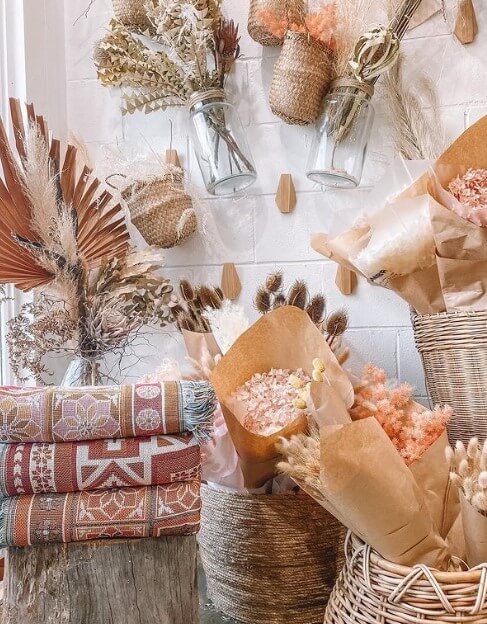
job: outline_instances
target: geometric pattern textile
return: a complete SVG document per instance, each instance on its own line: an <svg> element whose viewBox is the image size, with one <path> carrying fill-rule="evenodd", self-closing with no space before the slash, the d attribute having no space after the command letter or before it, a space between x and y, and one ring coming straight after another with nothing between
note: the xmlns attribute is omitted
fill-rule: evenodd
<svg viewBox="0 0 487 624"><path fill-rule="evenodd" d="M148 487L114 489L103 491L90 491L71 493L27 494L0 500L0 546L25 546L38 544L78 542L99 539L159 537L169 535L187 535L197 533L199 526L201 501L199 480Z"/></svg>
<svg viewBox="0 0 487 624"><path fill-rule="evenodd" d="M155 436L191 431L197 436L204 435L210 424L215 405L214 393L209 383L204 381L168 381L168 382L99 387L67 388L57 387L13 389L0 388L0 442L10 443L47 442L67 442L88 440Z"/></svg>
<svg viewBox="0 0 487 624"><path fill-rule="evenodd" d="M76 442L0 444L0 496L13 496L24 494L59 492L63 493L80 491L167 484L172 482L196 480L200 475L200 448L194 435L186 434L137 438L111 439Z"/></svg>

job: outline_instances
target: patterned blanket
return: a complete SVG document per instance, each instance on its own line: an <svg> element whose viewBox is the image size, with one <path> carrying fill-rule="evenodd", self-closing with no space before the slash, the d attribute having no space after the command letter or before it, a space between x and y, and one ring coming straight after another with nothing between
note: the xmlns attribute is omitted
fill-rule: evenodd
<svg viewBox="0 0 487 624"><path fill-rule="evenodd" d="M136 538L194 534L198 531L201 505L199 492L200 484L198 480L160 486L106 490L101 492L88 492L23 495L0 500L0 546L21 546L58 542L66 543L109 538Z"/></svg>
<svg viewBox="0 0 487 624"><path fill-rule="evenodd" d="M118 438L141 437L190 431L197 437L204 440L207 436L215 406L215 395L210 383L202 381L171 381L171 382L87 388L63 388L57 387L18 389L0 388L0 442L12 443L21 442L61 442Z"/></svg>
<svg viewBox="0 0 487 624"><path fill-rule="evenodd" d="M161 484L198 479L200 475L200 447L192 434L177 434L170 436L160 436L76 442L0 444L0 496L12 496L23 494L58 492L70 492Z"/></svg>

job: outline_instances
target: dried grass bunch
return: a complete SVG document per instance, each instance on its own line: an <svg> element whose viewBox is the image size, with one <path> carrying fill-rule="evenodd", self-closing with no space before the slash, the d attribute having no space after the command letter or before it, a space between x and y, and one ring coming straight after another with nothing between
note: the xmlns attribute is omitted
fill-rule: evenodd
<svg viewBox="0 0 487 624"><path fill-rule="evenodd" d="M180 280L180 289L181 299L179 303L174 307L173 311L179 329L200 333L208 333L212 331L209 321L206 316L206 311L221 309L225 298L222 290L218 287L214 287L203 285L194 285L187 279Z"/></svg>
<svg viewBox="0 0 487 624"><path fill-rule="evenodd" d="M446 452L446 457L451 467L450 477L452 482L461 489L467 501L478 511L487 517L487 441L480 445L478 438L472 438L466 447L461 441L457 441L455 448L447 447Z"/></svg>
<svg viewBox="0 0 487 624"><path fill-rule="evenodd" d="M124 89L124 112L129 113L139 110L150 112L171 106L187 104L194 92L224 87L225 80L240 52L238 30L233 21L223 19L220 12L221 0L161 0L155 4L151 2L146 3L147 16L153 26L153 33L150 38L131 31L119 21L111 20L107 35L96 45L94 55L99 80L107 87L120 87Z"/></svg>
<svg viewBox="0 0 487 624"><path fill-rule="evenodd" d="M344 310L339 310L326 316L326 298L322 293L311 296L306 281L296 279L287 292L284 285L284 277L282 272L277 271L268 275L265 284L257 289L254 299L254 305L261 315L266 314L277 308L287 305L294 306L304 310L315 325L325 334L327 342L335 353L341 350L341 339L348 326L348 313Z"/></svg>
<svg viewBox="0 0 487 624"><path fill-rule="evenodd" d="M24 368L40 382L46 370L42 363L42 357L48 353L69 353L90 360L115 351L121 358L142 326L154 322L163 326L171 321L172 288L166 279L156 275L161 266L161 257L151 250L141 254L132 251L122 209L86 166L79 171L76 148L68 144L61 164L61 142L49 137L47 125L42 117L36 116L32 106L28 106L28 119L25 127L19 102L10 100L17 155L9 145L4 126L0 120L0 155L5 183L0 182L0 196L3 207L0 217L0 283L12 283L21 290L42 289L42 295L34 303L23 307L18 317L12 321L8 338L12 368L21 379ZM22 346L31 344L31 352L27 354Z"/></svg>

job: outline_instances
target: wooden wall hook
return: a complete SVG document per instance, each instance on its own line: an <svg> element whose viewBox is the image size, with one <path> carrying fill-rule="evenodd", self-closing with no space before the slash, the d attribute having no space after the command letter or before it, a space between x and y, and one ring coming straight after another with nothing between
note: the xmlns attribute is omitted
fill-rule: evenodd
<svg viewBox="0 0 487 624"><path fill-rule="evenodd" d="M294 208L297 201L295 188L291 174L282 174L279 183L275 199L277 205L282 214L290 213Z"/></svg>
<svg viewBox="0 0 487 624"><path fill-rule="evenodd" d="M478 24L472 0L459 0L459 5L458 12L455 24L454 32L456 36L462 44L468 44L473 42L478 32Z"/></svg>
<svg viewBox="0 0 487 624"><path fill-rule="evenodd" d="M242 288L240 279L235 266L233 263L225 263L223 266L221 284L222 291L227 299L232 300L237 299L241 292Z"/></svg>
<svg viewBox="0 0 487 624"><path fill-rule="evenodd" d="M165 159L167 164L170 164L175 166L179 168L181 168L181 164L177 150L173 149L167 149Z"/></svg>
<svg viewBox="0 0 487 624"><path fill-rule="evenodd" d="M357 283L357 276L355 272L347 268L340 265L338 266L335 283L342 294L347 296L353 293L356 287Z"/></svg>

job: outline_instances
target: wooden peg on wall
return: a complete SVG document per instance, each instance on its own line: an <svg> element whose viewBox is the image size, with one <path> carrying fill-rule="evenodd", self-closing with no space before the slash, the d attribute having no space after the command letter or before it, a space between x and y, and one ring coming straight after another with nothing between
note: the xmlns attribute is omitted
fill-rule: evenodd
<svg viewBox="0 0 487 624"><path fill-rule="evenodd" d="M478 24L472 0L459 0L459 5L458 12L455 24L454 32L456 36L462 44L468 44L473 42L478 32Z"/></svg>
<svg viewBox="0 0 487 624"><path fill-rule="evenodd" d="M240 295L242 288L240 280L235 265L232 263L225 263L223 267L221 283L221 288L226 298L231 300L235 300Z"/></svg>
<svg viewBox="0 0 487 624"><path fill-rule="evenodd" d="M297 199L294 185L291 174L282 174L280 178L275 200L278 207L281 213L290 213L295 207Z"/></svg>
<svg viewBox="0 0 487 624"><path fill-rule="evenodd" d="M177 150L173 149L167 149L166 152L166 163L169 164L173 165L179 168L181 168L181 164Z"/></svg>
<svg viewBox="0 0 487 624"><path fill-rule="evenodd" d="M352 294L355 289L357 282L357 277L356 273L349 269L340 265L337 270L336 278L335 282L338 288L342 294L347 296Z"/></svg>

